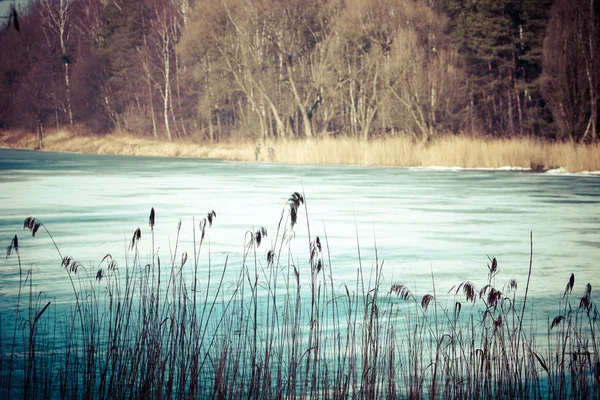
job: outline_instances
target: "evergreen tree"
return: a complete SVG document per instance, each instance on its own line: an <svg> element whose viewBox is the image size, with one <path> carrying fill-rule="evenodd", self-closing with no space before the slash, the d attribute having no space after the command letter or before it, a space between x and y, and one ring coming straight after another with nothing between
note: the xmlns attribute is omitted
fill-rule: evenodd
<svg viewBox="0 0 600 400"><path fill-rule="evenodd" d="M470 77L467 83L471 98L471 125L475 130L479 121L486 132L496 134L534 133L539 134L548 127L539 121L548 121L548 114L543 100L540 95L541 60L543 33L545 29L550 0L537 1L533 0L447 0L439 6L450 18L450 27L461 52L465 58Z"/></svg>
<svg viewBox="0 0 600 400"><path fill-rule="evenodd" d="M545 136L554 136L556 130L550 109L542 95L541 87L543 44L551 8L554 0L523 0L523 25L519 27L519 38L518 42L519 56L519 63L517 72L520 79L520 87L523 91L524 117L524 127L526 131Z"/></svg>
<svg viewBox="0 0 600 400"><path fill-rule="evenodd" d="M121 0L117 2L108 2L101 12L99 20L100 26L94 43L103 76L103 84L101 90L105 111L109 117L113 128L118 130L127 129L126 113L135 108L141 108L141 102L145 95L141 71L140 49L142 48L147 21L147 7L136 0Z"/></svg>

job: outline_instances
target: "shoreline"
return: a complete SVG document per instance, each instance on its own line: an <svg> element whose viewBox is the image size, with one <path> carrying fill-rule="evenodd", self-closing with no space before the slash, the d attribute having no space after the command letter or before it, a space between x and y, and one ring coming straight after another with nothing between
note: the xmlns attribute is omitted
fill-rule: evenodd
<svg viewBox="0 0 600 400"><path fill-rule="evenodd" d="M506 170L536 173L581 173L591 175L600 175L600 144L554 143L528 138L495 139L466 136L444 136L436 138L425 144L412 142L408 137L377 138L366 142L348 138L323 138L308 140L276 140L262 141L260 154L256 157L255 153L256 143L246 142L197 143L190 140L180 139L172 142L120 133L108 134L104 136L75 133L64 130L47 132L42 151L135 156L197 158L244 162L263 162L283 164L381 166L390 166L447 170ZM0 134L0 148L30 150L36 150L36 134L3 130ZM272 153L267 150L274 149Z"/></svg>
<svg viewBox="0 0 600 400"><path fill-rule="evenodd" d="M573 172L561 167L551 169L537 170L531 168L508 166L503 166L494 168L482 167L471 167L449 166L432 165L426 166L400 166L378 165L344 164L317 164L285 163L272 162L263 160L256 161L238 160L232 160L215 157L197 157L157 155L132 155L112 153L93 153L77 151L72 151L23 148L0 146L0 150L35 151L69 154L93 155L103 155L131 157L162 158L175 158L194 159L213 160L238 163L262 163L274 165L282 164L285 165L322 165L333 166L356 167L385 168L397 168L422 171L461 172L461 171L470 172L484 171L495 172L531 173L536 174L541 173L551 175L570 175L596 177L600 177L600 170L585 170Z"/></svg>

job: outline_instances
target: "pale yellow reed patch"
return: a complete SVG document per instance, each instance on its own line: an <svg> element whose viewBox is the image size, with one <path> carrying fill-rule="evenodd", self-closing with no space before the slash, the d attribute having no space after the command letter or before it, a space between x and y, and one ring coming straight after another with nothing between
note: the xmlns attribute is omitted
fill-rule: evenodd
<svg viewBox="0 0 600 400"><path fill-rule="evenodd" d="M426 144L416 143L407 137L400 137L372 140L368 142L352 139L326 139L307 141L295 141L266 143L274 148L276 161L284 163L329 164L348 164L382 166L431 166L477 168L490 168L511 167L548 169L562 167L572 172L600 170L600 144L582 145L567 143L550 143L530 138L494 139L460 136L448 136L435 139Z"/></svg>
<svg viewBox="0 0 600 400"><path fill-rule="evenodd" d="M530 138L495 139L467 136L445 136L437 138L426 144L414 142L408 135L390 138L365 141L347 138L329 138L306 140L282 140L261 142L258 161L300 164L343 164L381 166L431 166L477 168L515 167L548 169L562 167L572 172L589 171L600 171L600 144L585 145L570 143L552 143ZM94 135L85 135L64 131L53 131L46 134L44 141L44 150L90 153L176 157L220 158L225 160L255 162L257 142L197 143L185 140L170 142L126 134ZM35 134L19 132L0 132L0 147L23 148L36 148Z"/></svg>

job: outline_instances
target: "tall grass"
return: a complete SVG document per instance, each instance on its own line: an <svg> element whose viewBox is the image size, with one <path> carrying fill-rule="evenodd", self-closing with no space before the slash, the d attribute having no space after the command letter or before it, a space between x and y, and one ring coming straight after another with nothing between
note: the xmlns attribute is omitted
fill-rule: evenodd
<svg viewBox="0 0 600 400"><path fill-rule="evenodd" d="M527 288L522 295L515 280L504 282L496 259L488 260L486 285L478 289L471 281L459 282L452 288L437 289L432 275L433 291L419 296L401 282L386 282L384 263L377 254L366 269L357 237L356 278L351 283L336 280L327 237L312 236L306 199L302 193L293 193L283 208L277 231L269 236L263 227L246 232L242 261L214 269L204 243L218 217L213 210L194 225L193 255L181 252L178 240L182 224L176 227L176 241L169 259L163 260L154 247L155 211L150 210L148 238L137 227L131 239L125 265L121 265L108 253L92 272L57 249L57 258L72 283L73 301L65 308L47 300L52 296L35 287L33 271L22 269L17 236L7 248L7 257L19 272L19 286L14 313L1 322L0 349L0 397L5 398L303 398L417 398L597 398L600 394L600 360L597 347L598 313L589 283L580 298L571 275L555 318L539 325L533 322L535 316L527 301ZM291 245L297 229L306 229L308 238L304 254L293 254ZM32 233L50 234L41 221L29 217L23 226ZM143 239L152 242L152 255L140 256L138 247Z"/></svg>
<svg viewBox="0 0 600 400"><path fill-rule="evenodd" d="M397 137L377 139L366 142L353 139L342 138L305 141L274 142L267 145L275 148L276 162L291 163L322 164L348 164L382 166L433 166L475 168L497 168L506 166L539 169L549 169L563 167L572 172L600 170L600 144L582 145L572 143L550 142L528 138L496 139L466 136L442 136L426 144L416 143L406 136Z"/></svg>
<svg viewBox="0 0 600 400"><path fill-rule="evenodd" d="M103 136L79 134L66 131L50 132L44 140L46 150L80 152L96 154L109 154L181 157L216 158L235 161L259 161L301 164L346 164L380 166L433 166L475 168L496 168L508 166L537 170L544 170L562 167L572 172L589 171L600 171L600 143L584 144L549 142L533 138L494 139L477 136L441 136L425 144L415 142L407 135L363 141L344 137L309 140L280 140L263 142L258 155L256 149L258 142L228 142L212 143L184 140L168 142L120 133ZM35 148L36 142L34 135L16 132L0 132L0 147Z"/></svg>

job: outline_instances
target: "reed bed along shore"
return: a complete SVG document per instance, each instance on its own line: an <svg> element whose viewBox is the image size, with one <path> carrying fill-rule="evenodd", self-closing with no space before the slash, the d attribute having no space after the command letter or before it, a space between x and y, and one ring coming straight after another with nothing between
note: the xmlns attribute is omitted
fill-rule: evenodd
<svg viewBox="0 0 600 400"><path fill-rule="evenodd" d="M582 144L543 141L532 138L495 139L473 136L441 136L425 144L414 142L409 136L400 136L363 141L349 138L328 138L309 140L281 140L273 141L201 143L185 140L170 142L125 134L113 134L102 136L77 134L66 131L54 131L47 134L44 140L44 150L90 153L95 154L112 154L146 156L217 158L226 160L252 162L256 161L301 164L344 164L374 166L430 167L494 168L512 167L542 171L557 168L563 168L571 172L600 171L600 143ZM19 132L0 132L0 147L34 149L37 145L34 134ZM260 154L255 150L260 142Z"/></svg>
<svg viewBox="0 0 600 400"><path fill-rule="evenodd" d="M195 240L189 249L182 250L176 241L168 259L161 259L154 246L155 210L151 209L146 229L134 229L124 263L107 254L93 270L63 253L44 222L29 216L24 222L25 233L50 238L57 251L57 264L47 268L64 268L65 283L72 288L72 299L64 308L52 303L52 295L35 285L35 275L21 264L20 243L41 239L14 236L5 255L19 282L14 311L0 321L0 397L5 398L119 398L335 399L420 398L463 399L486 398L537 399L592 399L600 396L600 357L598 351L598 313L590 285L577 287L571 274L555 315L537 326L528 297L529 282L517 282L503 277L497 259L483 260L482 271L488 283L479 289L470 281L418 295L402 282L386 282L382 259L363 260L357 244L356 280L344 283L334 277L327 238L312 236L304 194L292 193L282 212L276 233L261 228L246 232L243 255L239 265L211 266L206 241L212 229L218 229L217 213L210 211L194 225ZM309 233L304 254L292 254L290 245L299 229ZM152 254L139 255L140 241L151 243ZM448 288L452 301L443 300Z"/></svg>

